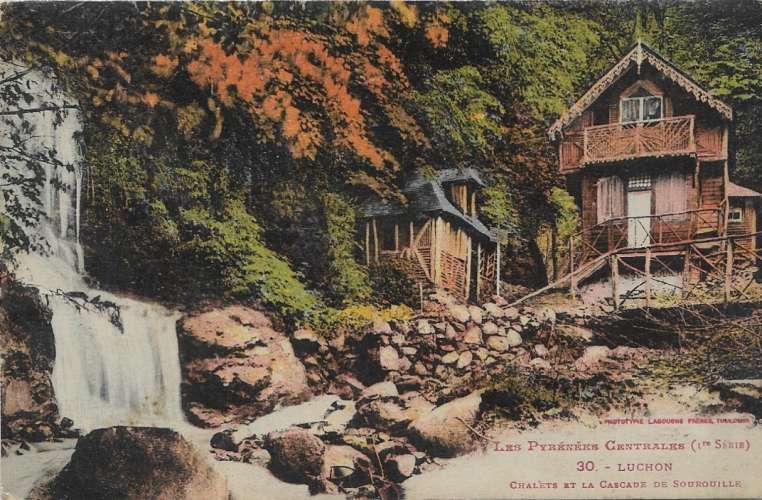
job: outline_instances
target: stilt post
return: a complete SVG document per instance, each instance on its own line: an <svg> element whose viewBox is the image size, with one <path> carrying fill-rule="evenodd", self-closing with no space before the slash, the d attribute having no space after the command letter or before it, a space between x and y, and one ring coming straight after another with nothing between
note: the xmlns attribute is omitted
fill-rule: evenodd
<svg viewBox="0 0 762 500"><path fill-rule="evenodd" d="M576 300L577 290L577 279L575 275L574 249L574 239L572 235L569 240L569 245L570 279L570 292L572 300Z"/></svg>
<svg viewBox="0 0 762 500"><path fill-rule="evenodd" d="M470 297L470 293L472 266L472 238L468 236L467 237L466 265L466 272L465 295L465 300L468 301Z"/></svg>
<svg viewBox="0 0 762 500"><path fill-rule="evenodd" d="M374 258L376 263L378 263L379 259L379 242L378 237L377 222L375 217L372 221L373 232L374 242Z"/></svg>
<svg viewBox="0 0 762 500"><path fill-rule="evenodd" d="M498 240L496 252L496 295L500 296L501 292L501 248L500 239L498 236Z"/></svg>
<svg viewBox="0 0 762 500"><path fill-rule="evenodd" d="M482 250L480 241L477 244L477 255L476 278L476 291L477 303L480 299L481 283L482 254Z"/></svg>
<svg viewBox="0 0 762 500"><path fill-rule="evenodd" d="M726 246L726 260L725 271L724 294L724 301L726 305L730 300L732 281L733 257L733 241L728 238Z"/></svg>
<svg viewBox="0 0 762 500"><path fill-rule="evenodd" d="M370 264L370 223L366 220L365 227L365 258L366 266Z"/></svg>
<svg viewBox="0 0 762 500"><path fill-rule="evenodd" d="M646 307L651 307L651 296L652 292L651 273L651 248L647 246L646 250L645 261L645 289Z"/></svg>
<svg viewBox="0 0 762 500"><path fill-rule="evenodd" d="M619 259L617 255L612 255L610 258L611 284L612 294L614 309L619 310L618 288L619 274Z"/></svg>

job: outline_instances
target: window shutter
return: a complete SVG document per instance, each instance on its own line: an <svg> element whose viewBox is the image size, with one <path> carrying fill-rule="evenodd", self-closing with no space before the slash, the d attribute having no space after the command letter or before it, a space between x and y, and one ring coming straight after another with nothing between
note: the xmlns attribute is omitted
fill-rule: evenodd
<svg viewBox="0 0 762 500"><path fill-rule="evenodd" d="M604 222L608 219L610 203L609 196L609 178L598 178L597 185L597 223L599 224Z"/></svg>
<svg viewBox="0 0 762 500"><path fill-rule="evenodd" d="M622 217L624 214L624 195L623 182L621 178L617 176L603 177L598 180L597 187L597 219L598 223L602 223L613 218Z"/></svg>
<svg viewBox="0 0 762 500"><path fill-rule="evenodd" d="M658 176L654 185L654 190L656 214L664 214L687 211L688 180L686 175L681 172L672 172ZM684 215L670 217L677 219L683 218Z"/></svg>
<svg viewBox="0 0 762 500"><path fill-rule="evenodd" d="M623 217L625 215L624 210L624 183L621 177L615 176L610 177L610 189L611 211L611 218Z"/></svg>

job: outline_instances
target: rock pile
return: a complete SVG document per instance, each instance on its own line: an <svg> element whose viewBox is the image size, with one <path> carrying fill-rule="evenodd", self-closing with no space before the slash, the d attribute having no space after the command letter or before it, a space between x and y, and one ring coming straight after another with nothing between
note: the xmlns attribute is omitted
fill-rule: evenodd
<svg viewBox="0 0 762 500"><path fill-rule="evenodd" d="M429 384L433 380L435 385L445 384L455 387L464 385L501 371L507 362L529 365L533 359L546 357L549 349L538 340L554 327L556 318L552 312L528 307L515 308L494 302L487 303L480 307L459 304L442 294L438 294L422 314L406 322L377 322L369 326L364 337L357 346L357 354L361 367L355 373L365 384L385 379L421 386ZM534 362L539 367L544 363Z"/></svg>
<svg viewBox="0 0 762 500"><path fill-rule="evenodd" d="M396 384L386 381L364 388L355 401L336 400L322 420L265 435L248 436L239 443L231 442L232 434L221 432L215 435L210 442L218 459L266 465L278 477L286 481L308 484L312 492L344 493L364 498L379 495L379 489L396 488L395 484L431 466L434 457L450 457L469 452L479 444L475 429L481 410L481 392L475 392L436 407L412 391L401 393L404 383Z"/></svg>

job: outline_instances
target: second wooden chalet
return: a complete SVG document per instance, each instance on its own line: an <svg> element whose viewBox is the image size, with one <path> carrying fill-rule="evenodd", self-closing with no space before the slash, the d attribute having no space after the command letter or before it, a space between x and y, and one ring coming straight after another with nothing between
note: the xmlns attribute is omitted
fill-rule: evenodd
<svg viewBox="0 0 762 500"><path fill-rule="evenodd" d="M604 264L602 257L612 255L625 260L624 267L643 270L645 256L659 255L664 266L690 280L700 279L703 267L714 265L703 256L724 252L723 238L741 230L750 235L756 231L756 207L760 194L730 183L728 165L733 159L732 134L733 110L703 88L644 43L638 42L576 101L549 130L550 139L557 145L561 172L580 209L581 228L569 252L572 270L594 261ZM687 249L700 252L705 263L693 266ZM754 237L750 236L746 245L755 246Z"/></svg>
<svg viewBox="0 0 762 500"><path fill-rule="evenodd" d="M365 264L389 259L410 259L414 264L418 280L446 289L461 300L481 300L499 291L500 257L496 235L479 220L478 192L485 185L478 171L472 168L440 170L429 175L419 171L410 177L400 190L407 200L406 204L393 200L371 197L363 205Z"/></svg>

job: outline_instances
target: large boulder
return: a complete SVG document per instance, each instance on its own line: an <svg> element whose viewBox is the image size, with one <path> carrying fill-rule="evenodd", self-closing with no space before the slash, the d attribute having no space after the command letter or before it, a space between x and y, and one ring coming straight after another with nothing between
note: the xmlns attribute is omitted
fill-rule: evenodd
<svg viewBox="0 0 762 500"><path fill-rule="evenodd" d="M481 391L476 391L465 397L460 398L435 408L430 412L418 418L411 423L408 430L411 439L419 449L423 449L435 456L444 457L452 457L472 451L478 443L473 432L469 427L474 426L480 413L481 399Z"/></svg>
<svg viewBox="0 0 762 500"><path fill-rule="evenodd" d="M273 432L267 435L264 442L264 446L271 455L270 468L278 477L286 481L301 483L311 483L321 476L324 466L324 456L326 449L325 444L317 437L310 432L300 428L292 428L282 432Z"/></svg>
<svg viewBox="0 0 762 500"><path fill-rule="evenodd" d="M399 398L390 397L367 400L361 400L357 405L357 412L362 418L366 425L379 430L392 432L400 430L409 424L411 419L404 404Z"/></svg>
<svg viewBox="0 0 762 500"><path fill-rule="evenodd" d="M193 446L177 433L169 429L136 427L109 427L95 430L80 439L68 465L51 481L32 492L31 498L39 500L46 499L66 500L93 499L111 499L115 498L171 500L178 499L197 500L228 500L228 492L226 480L214 470Z"/></svg>
<svg viewBox="0 0 762 500"><path fill-rule="evenodd" d="M53 433L60 434L57 423L59 416L54 396L51 376L55 352L55 344L51 322L51 312L40 300L37 290L18 284L0 284L0 357L3 361L1 376L3 383L1 410L2 432L3 438L17 438L34 441L50 438Z"/></svg>
<svg viewBox="0 0 762 500"><path fill-rule="evenodd" d="M178 323L178 334L183 376L182 390L184 407L189 418L195 424L213 426L228 422L244 421L271 412L276 405L296 404L311 398L304 366L295 355L291 342L284 334L276 331L267 316L261 312L244 306L230 306L223 308L187 316ZM306 349L312 340L305 329L297 342Z"/></svg>

